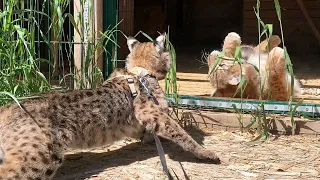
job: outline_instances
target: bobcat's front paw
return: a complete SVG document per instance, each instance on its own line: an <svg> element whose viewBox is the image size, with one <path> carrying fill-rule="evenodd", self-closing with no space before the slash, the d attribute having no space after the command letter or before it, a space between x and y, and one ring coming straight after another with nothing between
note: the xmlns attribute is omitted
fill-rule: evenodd
<svg viewBox="0 0 320 180"><path fill-rule="evenodd" d="M221 164L221 162L219 158L213 151L208 150L204 149L206 150L201 150L199 154L197 154L197 157L200 159L206 160L210 160L212 163L217 164Z"/></svg>
<svg viewBox="0 0 320 180"><path fill-rule="evenodd" d="M153 134L151 133L144 133L140 139L141 143L144 144L151 144L155 141L154 138Z"/></svg>

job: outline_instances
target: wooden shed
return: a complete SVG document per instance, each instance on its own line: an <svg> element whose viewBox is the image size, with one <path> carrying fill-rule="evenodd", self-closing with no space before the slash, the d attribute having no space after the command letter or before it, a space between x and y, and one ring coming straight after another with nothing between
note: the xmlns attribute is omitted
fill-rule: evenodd
<svg viewBox="0 0 320 180"><path fill-rule="evenodd" d="M189 53L193 50L192 58L201 58L201 53L203 50L210 51L221 47L221 43L228 32L233 31L238 32L242 37L243 42L249 44L254 44L258 43L258 38L257 19L253 9L256 5L256 0L231 0L227 1L219 0L203 0L199 1L189 0L155 0L151 1L143 0L119 0L119 20L123 20L120 29L127 35L134 35L141 30L154 37L157 35L156 31L167 31L167 27L170 26L170 38L177 49L177 53L184 57L185 52ZM290 54L294 57L292 62L304 61L305 58L312 59L308 62L316 62L320 55L320 40L318 28L320 29L320 0L281 0L280 2L285 43ZM264 23L273 24L274 30L274 34L280 35L280 28L273 0L261 0L260 16ZM124 38L119 34L119 58L124 59L128 53ZM178 69L184 66L179 64ZM140 35L138 38L144 39ZM309 71L311 67L306 68Z"/></svg>
<svg viewBox="0 0 320 180"><path fill-rule="evenodd" d="M319 45L320 43L320 38L318 29L320 29L320 1L316 0L280 0L281 9L282 23L284 34L285 43L291 53L304 53L302 54L319 53L320 51ZM257 27L257 19L252 7L256 6L256 0L245 0L243 7L243 37L246 42L251 43L256 43L258 35ZM280 28L273 0L262 0L261 5L260 16L264 22L264 23L273 24L274 28L274 34L280 34ZM303 3L300 7L299 1ZM311 29L314 25L315 30ZM307 11L303 11L304 8Z"/></svg>
<svg viewBox="0 0 320 180"><path fill-rule="evenodd" d="M167 31L167 27L170 26L170 39L176 49L177 57L178 85L179 94L184 95L206 95L210 94L211 88L206 78L208 70L202 57L204 51L207 53L215 49L220 49L224 38L229 32L233 31L237 32L241 35L243 43L248 44L258 44L258 22L254 10L257 0L231 0L227 1L219 0L203 0L199 1L191 0L155 0L151 1L143 0L119 0L119 20L123 20L120 28L125 34L130 36L134 35L141 30L145 32L155 39L157 35L156 31ZM320 0L280 0L282 23L285 43L294 66L294 73L300 79L306 79L319 78L320 60L320 39L319 35L320 23ZM265 24L273 24L273 34L280 35L280 27L275 8L274 0L261 0L260 16ZM119 35L119 44L118 59L125 59L128 53L125 38ZM146 40L141 35L136 38L141 41Z"/></svg>

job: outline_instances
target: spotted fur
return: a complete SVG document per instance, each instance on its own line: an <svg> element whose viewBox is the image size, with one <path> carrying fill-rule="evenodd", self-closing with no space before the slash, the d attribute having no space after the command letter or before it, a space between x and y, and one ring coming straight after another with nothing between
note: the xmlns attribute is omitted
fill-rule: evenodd
<svg viewBox="0 0 320 180"><path fill-rule="evenodd" d="M79 90L64 92L57 92L42 94L40 98L25 100L21 102L25 110L21 109L17 104L10 104L0 108L0 160L0 180L19 179L51 179L63 162L64 155L68 148L88 148L106 145L126 137L140 138L145 132L154 133L161 137L168 139L176 143L185 150L191 152L200 159L210 159L215 163L220 163L219 159L213 151L205 149L194 140L167 114L168 106L163 92L158 83L158 79L163 78L171 64L171 55L164 50L164 41L165 35L161 35L155 42L141 43L132 38L128 38L128 46L131 52L128 57L128 71L122 70L116 70L106 82L99 88L87 90ZM151 91L158 101L159 105L153 103L138 81L139 75L129 72L135 66L149 70L151 75L147 77ZM133 98L127 79L121 75L130 75L134 80L134 84L138 95Z"/></svg>

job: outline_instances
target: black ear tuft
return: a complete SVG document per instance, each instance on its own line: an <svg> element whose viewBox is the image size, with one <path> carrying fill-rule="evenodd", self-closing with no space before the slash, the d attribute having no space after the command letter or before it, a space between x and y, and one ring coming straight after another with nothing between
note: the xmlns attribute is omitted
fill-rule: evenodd
<svg viewBox="0 0 320 180"><path fill-rule="evenodd" d="M164 46L166 38L166 33L165 32L163 33L156 38L153 42L155 46L155 48L156 46L158 50L164 49Z"/></svg>
<svg viewBox="0 0 320 180"><path fill-rule="evenodd" d="M127 40L127 44L130 51L131 52L135 46L139 43L139 41L132 37L128 37Z"/></svg>

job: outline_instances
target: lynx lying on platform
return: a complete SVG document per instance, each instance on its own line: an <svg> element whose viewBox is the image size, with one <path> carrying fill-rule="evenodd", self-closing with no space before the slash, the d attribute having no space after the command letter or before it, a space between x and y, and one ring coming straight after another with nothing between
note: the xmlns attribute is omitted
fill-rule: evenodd
<svg viewBox="0 0 320 180"><path fill-rule="evenodd" d="M264 87L261 94L263 99L280 100L287 100L290 95L291 77L286 68L286 64L284 54L284 50L277 46L282 42L278 36L271 36L268 45L268 39L265 40L255 47L247 45L241 45L241 38L237 33L231 32L226 37L224 41L223 48L227 52L223 55L226 57L232 58L237 46L241 46L241 52L244 63L240 69L240 64L230 61L221 59L216 68L210 75L210 73L218 56L222 53L219 51L213 51L208 57L209 72L210 82L214 88L211 96L222 97L240 97L240 92L235 95L236 91L241 79L241 71L242 69L242 77L246 78L247 82L247 85L243 93L244 98L258 99L260 95L260 82ZM295 96L300 93L300 82L295 78L293 92ZM260 78L258 73L254 66L258 68L260 72ZM259 66L259 50L260 52L260 69Z"/></svg>
<svg viewBox="0 0 320 180"><path fill-rule="evenodd" d="M54 93L44 94L41 98L21 101L26 111L22 111L17 104L11 104L0 108L0 180L19 179L51 179L56 171L62 165L64 154L68 147L79 148L85 148L105 145L127 137L139 138L146 132L152 133L175 142L185 150L191 152L200 159L208 159L215 163L220 163L219 159L212 150L206 149L200 145L190 136L167 114L168 106L165 96L158 83L158 79L163 79L171 66L171 54L164 49L165 35L161 35L153 42L140 43L134 38L128 38L128 46L130 50L127 60L127 67L128 71L118 70L113 73L110 79L105 82L101 88L86 90L71 91L63 93Z"/></svg>

